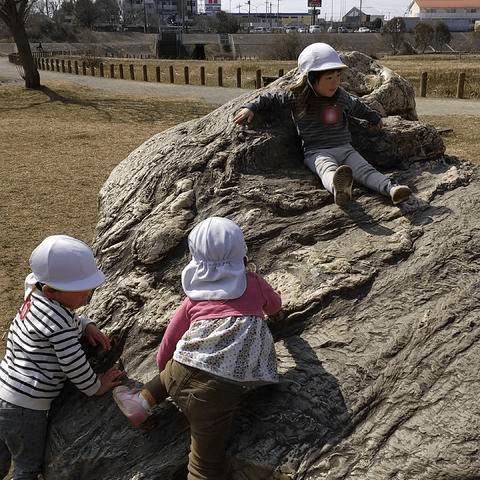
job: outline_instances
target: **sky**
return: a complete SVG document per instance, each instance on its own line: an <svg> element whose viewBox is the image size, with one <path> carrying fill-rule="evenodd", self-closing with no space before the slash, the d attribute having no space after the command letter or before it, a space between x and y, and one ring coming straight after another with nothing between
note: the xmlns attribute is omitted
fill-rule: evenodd
<svg viewBox="0 0 480 480"><path fill-rule="evenodd" d="M339 20L349 11L354 7L360 8L365 14L377 14L385 16L385 20L389 20L396 16L404 16L405 12L411 3L411 0L322 0L322 5L319 16L327 20ZM282 13L299 13L308 12L307 4L307 0L251 0L251 11L255 11L265 13L266 11L275 13L279 11ZM248 12L248 0L222 0L222 8L225 10L236 11Z"/></svg>

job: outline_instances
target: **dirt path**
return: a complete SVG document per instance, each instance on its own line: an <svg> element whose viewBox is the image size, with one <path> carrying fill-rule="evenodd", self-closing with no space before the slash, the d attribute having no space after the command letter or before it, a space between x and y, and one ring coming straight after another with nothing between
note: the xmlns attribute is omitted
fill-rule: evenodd
<svg viewBox="0 0 480 480"><path fill-rule="evenodd" d="M40 71L41 79L55 79L68 80L76 84L124 94L189 98L219 106L245 94L251 93L252 90L247 89L159 83L104 78L70 74L48 71ZM417 114L421 116L426 115L436 116L447 115L465 115L480 116L480 100L427 97L416 97ZM9 63L6 56L0 56L0 81L22 81L15 66Z"/></svg>

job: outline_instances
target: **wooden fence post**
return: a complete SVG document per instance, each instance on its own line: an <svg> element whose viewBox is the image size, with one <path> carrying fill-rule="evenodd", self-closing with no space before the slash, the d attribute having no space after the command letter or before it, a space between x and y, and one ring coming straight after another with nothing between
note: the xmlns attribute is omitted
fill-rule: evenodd
<svg viewBox="0 0 480 480"><path fill-rule="evenodd" d="M65 65L65 60L63 59L62 58L61 63L62 73L65 73L66 72Z"/></svg>
<svg viewBox="0 0 480 480"><path fill-rule="evenodd" d="M79 75L79 67L78 62L76 59L74 62L74 70L76 75Z"/></svg>
<svg viewBox="0 0 480 480"><path fill-rule="evenodd" d="M82 73L85 77L86 73L86 64L84 60L82 63Z"/></svg>
<svg viewBox="0 0 480 480"><path fill-rule="evenodd" d="M427 72L423 72L421 76L420 91L420 96L422 97L426 97L427 87L427 79L428 77Z"/></svg>
<svg viewBox="0 0 480 480"><path fill-rule="evenodd" d="M175 80L174 69L175 68L171 65L169 68L169 71L170 83L173 84Z"/></svg>
<svg viewBox="0 0 480 480"><path fill-rule="evenodd" d="M54 61L53 57L50 62L51 66L51 70L52 72L55 71Z"/></svg>
<svg viewBox="0 0 480 480"><path fill-rule="evenodd" d="M218 86L221 87L223 86L223 69L220 65L218 68Z"/></svg>
<svg viewBox="0 0 480 480"><path fill-rule="evenodd" d="M115 66L114 64L110 64L110 78L114 79L115 77Z"/></svg>
<svg viewBox="0 0 480 480"><path fill-rule="evenodd" d="M279 69L278 76L281 77L284 75L284 69Z"/></svg>
<svg viewBox="0 0 480 480"><path fill-rule="evenodd" d="M161 81L161 73L160 66L157 66L156 69L156 79L157 83L160 83Z"/></svg>
<svg viewBox="0 0 480 480"><path fill-rule="evenodd" d="M256 72L256 89L261 88L261 71L259 68Z"/></svg>
<svg viewBox="0 0 480 480"><path fill-rule="evenodd" d="M201 85L205 86L206 84L206 79L205 68L206 67L202 66L200 68L200 79Z"/></svg>
<svg viewBox="0 0 480 480"><path fill-rule="evenodd" d="M238 67L236 73L236 84L237 88L241 88L242 81L241 80L241 67Z"/></svg>
<svg viewBox="0 0 480 480"><path fill-rule="evenodd" d="M100 70L100 77L102 77L103 79L104 75L104 64L102 63L101 62L99 66Z"/></svg>
<svg viewBox="0 0 480 480"><path fill-rule="evenodd" d="M465 79L466 75L465 72L460 72L458 77L457 92L456 97L460 99L463 99L464 97L464 91Z"/></svg>
<svg viewBox="0 0 480 480"><path fill-rule="evenodd" d="M123 64L119 64L119 73L120 79L124 79L124 75Z"/></svg>
<svg viewBox="0 0 480 480"><path fill-rule="evenodd" d="M56 69L57 72L60 72L60 61L59 59L55 59Z"/></svg>
<svg viewBox="0 0 480 480"><path fill-rule="evenodd" d="M130 78L131 80L135 80L135 69L133 64L130 64L129 68L130 70Z"/></svg>
<svg viewBox="0 0 480 480"><path fill-rule="evenodd" d="M189 68L188 66L184 66L184 80L186 85L190 84L189 83Z"/></svg>
<svg viewBox="0 0 480 480"><path fill-rule="evenodd" d="M146 82L148 82L148 72L147 65L143 65L143 80Z"/></svg>
<svg viewBox="0 0 480 480"><path fill-rule="evenodd" d="M95 77L95 66L92 64L90 68L90 72L92 77Z"/></svg>
<svg viewBox="0 0 480 480"><path fill-rule="evenodd" d="M72 64L70 58L67 62L67 67L69 75L70 74L72 74Z"/></svg>

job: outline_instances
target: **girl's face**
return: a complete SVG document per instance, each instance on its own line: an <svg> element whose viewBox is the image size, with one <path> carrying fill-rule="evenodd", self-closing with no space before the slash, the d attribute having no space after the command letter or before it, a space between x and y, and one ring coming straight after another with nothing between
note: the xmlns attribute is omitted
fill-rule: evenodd
<svg viewBox="0 0 480 480"><path fill-rule="evenodd" d="M331 70L333 71L328 71L320 76L320 77L317 81L313 86L314 91L318 96L331 97L334 95L340 84L341 70Z"/></svg>

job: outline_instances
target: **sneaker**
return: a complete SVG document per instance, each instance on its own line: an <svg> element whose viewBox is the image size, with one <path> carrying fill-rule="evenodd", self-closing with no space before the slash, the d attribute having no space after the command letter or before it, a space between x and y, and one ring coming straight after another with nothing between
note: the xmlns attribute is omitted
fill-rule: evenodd
<svg viewBox="0 0 480 480"><path fill-rule="evenodd" d="M389 193L390 193L391 198L394 205L396 205L407 200L410 196L411 195L411 191L409 187L404 185L397 185L392 187Z"/></svg>
<svg viewBox="0 0 480 480"><path fill-rule="evenodd" d="M148 418L151 413L151 408L147 401L140 394L140 390L129 390L127 386L121 385L113 389L113 396L114 400L122 412L129 420L133 427L138 427Z"/></svg>
<svg viewBox="0 0 480 480"><path fill-rule="evenodd" d="M351 199L352 197L352 193L353 175L350 166L342 165L336 169L333 179L334 203L340 207L344 207Z"/></svg>

